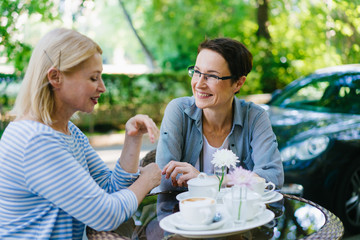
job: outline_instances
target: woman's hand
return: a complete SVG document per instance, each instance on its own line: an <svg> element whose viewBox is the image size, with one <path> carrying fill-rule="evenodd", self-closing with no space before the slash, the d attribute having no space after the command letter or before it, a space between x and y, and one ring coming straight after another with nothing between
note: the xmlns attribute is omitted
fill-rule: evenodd
<svg viewBox="0 0 360 240"><path fill-rule="evenodd" d="M138 179L128 188L129 190L133 191L137 198L138 202L138 204L140 204L144 198L153 188L158 186L159 184L160 186L161 178L161 171L159 167L156 163L150 163L144 167L140 168L140 175Z"/></svg>
<svg viewBox="0 0 360 240"><path fill-rule="evenodd" d="M171 178L172 185L175 187L180 187L187 186L187 181L198 176L200 172L194 167L190 164L185 162L171 161L163 168L162 173L163 175L167 175L164 177L167 179ZM178 174L182 174L177 180L176 178Z"/></svg>
<svg viewBox="0 0 360 240"><path fill-rule="evenodd" d="M147 183L151 185L150 189L152 189L155 187L159 186L161 182L161 170L157 164L155 163L150 163L144 167L140 167L140 177L146 179Z"/></svg>
<svg viewBox="0 0 360 240"><path fill-rule="evenodd" d="M125 126L126 134L122 152L120 157L119 162L122 168L129 173L133 173L137 172L139 164L139 157L141 149L142 139L143 134L147 133L149 134L149 138L152 143L156 143L155 142L159 136L159 130L153 120L149 116L140 114L133 117L128 120Z"/></svg>
<svg viewBox="0 0 360 240"><path fill-rule="evenodd" d="M141 136L146 133L150 134L149 135L149 138L152 143L155 143L159 136L159 130L155 123L154 122L150 117L146 115L138 114L127 121L125 126L126 134L129 136L135 136L133 137Z"/></svg>

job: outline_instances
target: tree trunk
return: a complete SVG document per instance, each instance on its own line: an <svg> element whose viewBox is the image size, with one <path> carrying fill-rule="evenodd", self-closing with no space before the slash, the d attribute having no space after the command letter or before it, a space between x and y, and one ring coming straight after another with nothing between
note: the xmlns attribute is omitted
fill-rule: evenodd
<svg viewBox="0 0 360 240"><path fill-rule="evenodd" d="M268 9L268 1L270 0L257 0L258 8L257 15L258 27L257 35L259 38L263 37L268 40L272 39L271 38L268 29L269 20Z"/></svg>
<svg viewBox="0 0 360 240"><path fill-rule="evenodd" d="M124 4L122 0L119 0L119 3L125 15L126 19L139 42L145 54L147 64L152 72L154 72L156 68L156 63L154 58L150 51L148 49L144 42L138 34L133 24L130 16L126 9Z"/></svg>

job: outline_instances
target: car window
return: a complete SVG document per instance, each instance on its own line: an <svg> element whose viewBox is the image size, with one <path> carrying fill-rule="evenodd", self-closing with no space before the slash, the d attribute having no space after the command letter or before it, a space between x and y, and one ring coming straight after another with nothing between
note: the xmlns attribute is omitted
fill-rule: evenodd
<svg viewBox="0 0 360 240"><path fill-rule="evenodd" d="M286 108L291 108L309 110L322 112L341 113L360 114L360 75L354 74L356 75L350 75L327 77L319 79L313 79L302 86L298 85L282 93L272 104L278 106Z"/></svg>
<svg viewBox="0 0 360 240"><path fill-rule="evenodd" d="M294 106L308 105L312 105L320 100L324 94L325 90L329 87L330 83L327 81L323 81L325 82L313 82L301 88L292 95L285 99L283 104L284 104L289 107Z"/></svg>

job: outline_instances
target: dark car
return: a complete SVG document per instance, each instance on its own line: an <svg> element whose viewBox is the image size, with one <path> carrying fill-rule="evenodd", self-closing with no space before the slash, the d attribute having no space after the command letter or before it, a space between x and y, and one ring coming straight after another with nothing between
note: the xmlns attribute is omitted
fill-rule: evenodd
<svg viewBox="0 0 360 240"><path fill-rule="evenodd" d="M360 108L360 64L353 64L321 69L310 75L294 81L281 91L274 94L269 103L263 106L268 111L274 132L277 136L285 173L285 191L292 183L303 188L302 196L325 207L337 215L343 221L346 231L353 232L360 232Z"/></svg>

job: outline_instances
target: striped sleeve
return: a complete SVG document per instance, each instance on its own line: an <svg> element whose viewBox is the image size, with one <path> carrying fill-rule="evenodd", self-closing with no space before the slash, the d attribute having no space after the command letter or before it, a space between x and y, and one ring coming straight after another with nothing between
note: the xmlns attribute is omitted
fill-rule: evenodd
<svg viewBox="0 0 360 240"><path fill-rule="evenodd" d="M60 144L61 140L50 133L46 134L42 133L41 135L34 135L25 147L23 164L27 187L34 193L45 198L69 214L85 224L97 230L110 230L115 228L133 215L136 210L138 204L134 193L127 189L109 194L97 184L93 177L78 163L64 145ZM90 168L96 168L96 163L93 166L90 159ZM115 173L115 180L117 174Z"/></svg>
<svg viewBox="0 0 360 240"><path fill-rule="evenodd" d="M136 173L129 173L123 170L120 165L118 160L115 167L114 172L110 171L104 162L100 158L96 151L92 147L89 143L85 135L84 138L84 142L85 156L89 169L90 174L93 178L99 185L102 188L106 191L110 193L116 192L128 187L137 179L140 173L139 169Z"/></svg>

